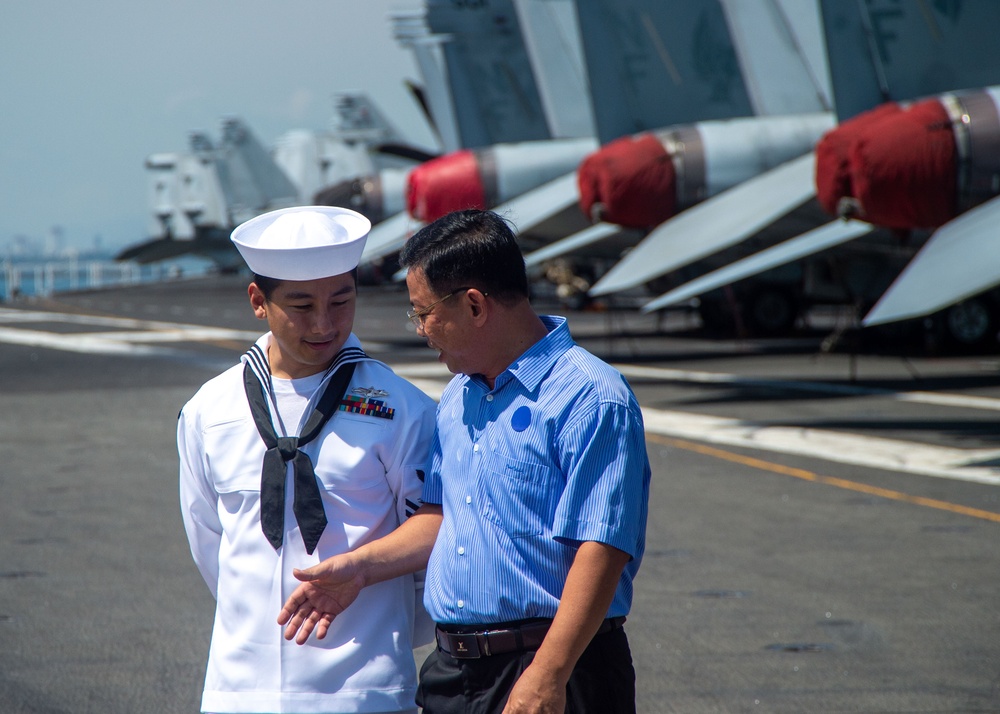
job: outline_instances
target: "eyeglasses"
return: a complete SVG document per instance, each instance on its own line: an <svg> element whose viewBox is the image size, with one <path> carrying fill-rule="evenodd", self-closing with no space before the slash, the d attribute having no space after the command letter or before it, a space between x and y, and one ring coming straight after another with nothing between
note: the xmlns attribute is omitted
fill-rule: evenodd
<svg viewBox="0 0 1000 714"><path fill-rule="evenodd" d="M422 328L425 317L438 305L444 302L457 293L474 289L473 287L461 287L454 290L442 298L427 306L419 310L408 310L406 313L407 318L418 328ZM483 293L484 296L488 294Z"/></svg>

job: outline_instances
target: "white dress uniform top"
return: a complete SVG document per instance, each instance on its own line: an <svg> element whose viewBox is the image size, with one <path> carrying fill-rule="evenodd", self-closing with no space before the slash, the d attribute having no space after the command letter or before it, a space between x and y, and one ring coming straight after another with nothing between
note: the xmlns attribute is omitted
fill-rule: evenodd
<svg viewBox="0 0 1000 714"><path fill-rule="evenodd" d="M410 575L367 587L347 610L336 618L324 640L312 638L304 647L285 640L276 619L286 599L299 584L292 573L386 535L417 508L434 429L435 402L386 367L364 354L356 337L351 333L328 369L296 379L274 378L267 356L281 353L280 341L270 332L261 337L238 364L205 384L181 410L178 427L181 510L194 561L218 602L201 709L207 712L312 714L316 713L413 711L417 680L412 653L416 586ZM336 207L296 207L263 214L237 227L231 238L254 273L281 281L309 281L347 274L357 266L371 224L362 214ZM310 555L294 513L294 462L284 463L284 520L269 541L261 526L262 467L267 448L255 421L247 394L260 383L276 438L289 437L311 461L326 521ZM297 440L341 361L354 361L354 372L337 410L314 438ZM281 465L267 474L281 482Z"/></svg>
<svg viewBox="0 0 1000 714"><path fill-rule="evenodd" d="M218 603L201 709L211 712L379 712L413 708L416 680L411 641L414 622L414 581L409 575L365 588L358 600L336 619L324 640L311 639L304 647L285 640L275 619L285 600L299 583L291 573L388 534L418 504L434 426L435 402L375 359L359 361L344 399L355 404L336 413L316 439L301 448L313 459L328 524L312 556L307 554L287 497L283 546L275 552L260 528L261 466L266 448L256 429L244 389L242 362L206 383L182 410L178 427L182 515L195 562ZM319 374L317 382L300 422L310 413L330 376ZM257 343L266 355L269 333ZM361 346L352 334L344 348ZM286 424L294 434L302 426ZM281 419L274 424L281 433Z"/></svg>

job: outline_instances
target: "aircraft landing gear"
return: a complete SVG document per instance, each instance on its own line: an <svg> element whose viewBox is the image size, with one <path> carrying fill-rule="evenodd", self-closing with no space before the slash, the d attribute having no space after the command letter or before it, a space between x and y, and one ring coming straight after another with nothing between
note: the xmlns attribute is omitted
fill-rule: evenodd
<svg viewBox="0 0 1000 714"><path fill-rule="evenodd" d="M771 337L787 335L794 331L800 310L798 302L791 291L775 286L763 285L744 293L732 293L727 295L724 291L717 296L702 299L699 306L699 314L705 328L710 332Z"/></svg>
<svg viewBox="0 0 1000 714"><path fill-rule="evenodd" d="M996 346L1000 324L1000 302L990 293L969 298L924 319L926 347L931 351L964 352L974 352Z"/></svg>
<svg viewBox="0 0 1000 714"><path fill-rule="evenodd" d="M753 291L744 302L743 310L745 323L752 334L771 336L787 335L793 331L799 314L799 306L791 292L777 287L763 286Z"/></svg>
<svg viewBox="0 0 1000 714"><path fill-rule="evenodd" d="M947 308L935 317L939 325L938 329L945 344L954 349L977 349L982 348L996 341L998 329L997 305L984 296L976 296Z"/></svg>

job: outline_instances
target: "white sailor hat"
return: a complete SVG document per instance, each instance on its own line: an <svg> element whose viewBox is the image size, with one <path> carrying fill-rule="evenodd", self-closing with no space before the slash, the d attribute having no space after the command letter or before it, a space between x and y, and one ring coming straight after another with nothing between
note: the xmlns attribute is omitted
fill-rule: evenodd
<svg viewBox="0 0 1000 714"><path fill-rule="evenodd" d="M347 273L357 268L371 225L370 221L359 213L345 208L326 206L299 206L272 211L259 215L236 227L230 237L250 269L256 274L281 280L306 281Z"/></svg>

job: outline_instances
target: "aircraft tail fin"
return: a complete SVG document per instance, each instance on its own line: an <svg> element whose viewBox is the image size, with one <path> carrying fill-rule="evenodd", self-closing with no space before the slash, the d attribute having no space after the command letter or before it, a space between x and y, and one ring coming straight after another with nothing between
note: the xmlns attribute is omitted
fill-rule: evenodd
<svg viewBox="0 0 1000 714"><path fill-rule="evenodd" d="M495 0L489 3L454 3L449 0L426 0L424 15L403 14L393 17L396 40L413 51L423 78L428 103L445 151L551 138L544 111L516 11L511 0Z"/></svg>
<svg viewBox="0 0 1000 714"><path fill-rule="evenodd" d="M750 116L753 112L724 14L717 0L692 0L668 4L658 0L577 0L578 19L592 96L597 135L602 144L623 136L676 124L685 124L703 120Z"/></svg>
<svg viewBox="0 0 1000 714"><path fill-rule="evenodd" d="M216 166L232 224L237 225L263 211L295 204L299 195L296 187L276 163L270 154L242 121L232 117L224 122L222 142L217 157Z"/></svg>
<svg viewBox="0 0 1000 714"><path fill-rule="evenodd" d="M754 113L759 116L801 114L832 111L832 96L822 37L822 26L818 0L720 0Z"/></svg>
<svg viewBox="0 0 1000 714"><path fill-rule="evenodd" d="M404 138L365 92L343 92L334 95L334 116L331 121L331 129L335 137L349 143L359 143L371 148L380 144L397 144L406 143Z"/></svg>
<svg viewBox="0 0 1000 714"><path fill-rule="evenodd" d="M526 48L537 84L549 131L553 138L592 138L596 133L574 0L514 0Z"/></svg>
<svg viewBox="0 0 1000 714"><path fill-rule="evenodd" d="M996 29L1000 24L1000 2L897 2L890 0L869 0L863 3L838 0L820 0L833 91L838 119L847 119L884 102L920 98L949 91L1000 84L1000 47L995 40Z"/></svg>

